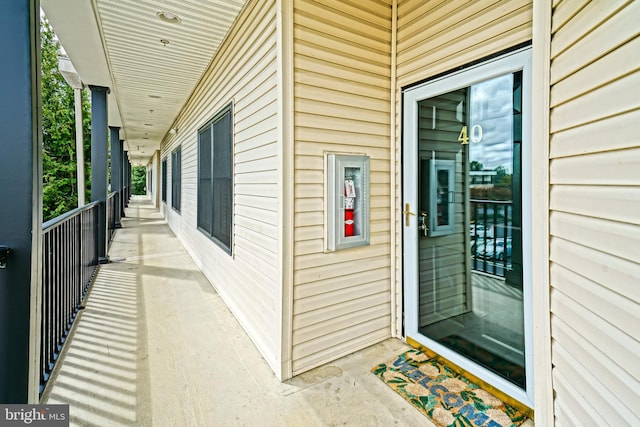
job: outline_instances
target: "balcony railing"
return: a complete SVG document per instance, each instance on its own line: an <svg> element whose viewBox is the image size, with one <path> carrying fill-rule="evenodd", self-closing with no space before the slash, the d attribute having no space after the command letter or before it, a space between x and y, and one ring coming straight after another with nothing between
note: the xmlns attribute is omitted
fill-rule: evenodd
<svg viewBox="0 0 640 427"><path fill-rule="evenodd" d="M40 393L42 393L73 323L82 305L83 300L98 267L98 212L101 202L95 202L68 212L43 224L43 271L41 320ZM107 241L110 246L116 227L117 211L120 207L119 198L124 197L125 202L129 199L127 187L120 191L109 194L106 205L107 225Z"/></svg>
<svg viewBox="0 0 640 427"><path fill-rule="evenodd" d="M107 208L106 213L107 217L108 241L111 242L114 233L116 228L116 221L117 213L116 209L118 205L118 201L120 196L120 192L113 192L108 195L107 201Z"/></svg>
<svg viewBox="0 0 640 427"><path fill-rule="evenodd" d="M43 269L41 323L42 330L41 337L40 392L41 394L78 312L97 267L97 227L99 202L95 202L68 212L43 224Z"/></svg>
<svg viewBox="0 0 640 427"><path fill-rule="evenodd" d="M513 209L511 201L474 200L473 198L470 202L471 210L471 226L470 230L471 240L471 265L473 270L480 271L504 277L507 271L511 269L511 253Z"/></svg>

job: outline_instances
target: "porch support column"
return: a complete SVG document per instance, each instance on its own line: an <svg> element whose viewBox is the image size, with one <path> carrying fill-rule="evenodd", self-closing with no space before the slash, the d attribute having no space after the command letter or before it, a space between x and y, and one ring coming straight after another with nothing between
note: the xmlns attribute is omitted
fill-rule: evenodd
<svg viewBox="0 0 640 427"><path fill-rule="evenodd" d="M98 263L103 264L108 263L107 252L107 219L106 215L107 193L107 129L108 125L107 116L107 96L109 92L109 88L100 86L89 86L91 93L91 99L92 103L91 108L92 113L91 122L91 163L92 167L91 202L101 202L98 211L97 245Z"/></svg>
<svg viewBox="0 0 640 427"><path fill-rule="evenodd" d="M85 181L84 158L83 126L82 113L82 87L78 88L74 87L75 122L76 138L76 147L77 169L76 173L77 177L78 197L78 207L81 207L85 205L85 197L86 185Z"/></svg>
<svg viewBox="0 0 640 427"><path fill-rule="evenodd" d="M119 152L120 158L120 197L118 200L118 209L120 212L120 222L122 225L122 220L125 216L124 211L124 195L125 189L127 185L124 180L124 139L121 139L118 143Z"/></svg>
<svg viewBox="0 0 640 427"><path fill-rule="evenodd" d="M0 264L0 402L5 404L14 403L37 403L39 381L40 305L42 266L42 179L41 136L40 69L39 0L13 0L3 3L0 18L0 37L3 41L3 64L0 70L0 131L2 138L0 146L0 246L12 248L10 252ZM0 253L7 252L0 248Z"/></svg>
<svg viewBox="0 0 640 427"><path fill-rule="evenodd" d="M128 166L129 162L128 157L128 151L124 150L123 153L123 183L125 190L123 194L123 212L125 207L128 207L129 196L130 192L130 187L129 170Z"/></svg>
<svg viewBox="0 0 640 427"><path fill-rule="evenodd" d="M120 203L122 184L122 178L121 143L119 137L120 127L109 127L110 131L111 159L111 191L115 192L114 209L115 218L114 219L114 224L115 228L121 228L121 220L119 207Z"/></svg>

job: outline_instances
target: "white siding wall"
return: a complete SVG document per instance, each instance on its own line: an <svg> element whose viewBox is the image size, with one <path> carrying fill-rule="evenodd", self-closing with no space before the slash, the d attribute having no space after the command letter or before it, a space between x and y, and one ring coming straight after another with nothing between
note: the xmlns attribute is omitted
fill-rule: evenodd
<svg viewBox="0 0 640 427"><path fill-rule="evenodd" d="M399 0L397 8L397 57L396 132L397 138L395 159L401 160L401 90L403 86L415 83L527 41L532 39L532 0L515 0L503 1L483 0L471 2L463 0L432 1L414 0ZM396 250L396 266L395 277L396 283L402 283L402 232L404 217L398 216L395 226ZM395 207L397 211L402 211L403 202L401 189L402 171L399 162L396 166L397 173L393 181L396 188L397 201ZM401 286L396 287L397 336L401 336L402 314L402 301Z"/></svg>
<svg viewBox="0 0 640 427"><path fill-rule="evenodd" d="M148 180L150 173L151 175L151 182L146 182L146 194L148 199L150 200L154 207L159 207L160 195L160 183L161 185L160 176L159 151L155 151L153 155L150 160L146 166L146 176Z"/></svg>
<svg viewBox="0 0 640 427"><path fill-rule="evenodd" d="M640 425L640 254L640 76L639 1L604 1L588 2L564 0L554 2L551 51L550 184L552 353L556 424L565 426L600 425Z"/></svg>
<svg viewBox="0 0 640 427"><path fill-rule="evenodd" d="M391 5L389 1L295 0L294 5L294 74L295 174L293 349L293 374L299 373L384 339L390 335L390 81ZM371 159L371 246L324 253L324 151L368 154Z"/></svg>
<svg viewBox="0 0 640 427"><path fill-rule="evenodd" d="M166 215L171 227L242 325L276 374L280 376L281 360L281 313L278 242L278 170L277 109L276 10L274 1L259 0L248 3L173 125L179 132L174 136L169 135L163 146L162 155L169 158L167 180L171 182L170 152L178 145L182 145L182 198L181 215L167 207ZM233 153L234 175L233 256L228 255L197 229L197 130L230 102L233 102Z"/></svg>
<svg viewBox="0 0 640 427"><path fill-rule="evenodd" d="M153 193L151 197L152 202L154 203L154 207L160 207L161 199L161 169L160 150L156 150L153 157Z"/></svg>

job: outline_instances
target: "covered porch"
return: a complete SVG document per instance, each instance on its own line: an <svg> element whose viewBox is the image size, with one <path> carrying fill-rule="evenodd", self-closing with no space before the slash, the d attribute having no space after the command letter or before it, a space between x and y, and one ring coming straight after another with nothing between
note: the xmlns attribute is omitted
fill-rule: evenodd
<svg viewBox="0 0 640 427"><path fill-rule="evenodd" d="M70 404L71 425L306 425L311 426L342 425L432 425L426 418L374 376L369 370L376 364L391 359L409 346L396 339L390 339L284 382L279 381L220 297L165 222L161 214L145 196L134 196L129 203L121 228L115 231L109 253L110 263L101 265L45 390L41 402L45 404Z"/></svg>

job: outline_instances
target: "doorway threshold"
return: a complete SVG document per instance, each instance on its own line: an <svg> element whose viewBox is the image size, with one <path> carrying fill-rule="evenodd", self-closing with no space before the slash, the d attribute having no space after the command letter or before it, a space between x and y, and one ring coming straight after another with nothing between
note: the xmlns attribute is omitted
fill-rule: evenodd
<svg viewBox="0 0 640 427"><path fill-rule="evenodd" d="M534 418L534 413L533 409L511 396L498 389L492 385L481 379L444 357L411 338L409 337L405 337L407 344L419 350L428 356L429 358L434 360L450 369L454 372L466 378L470 381L479 386L507 404L513 407L524 414L529 418L533 420Z"/></svg>

